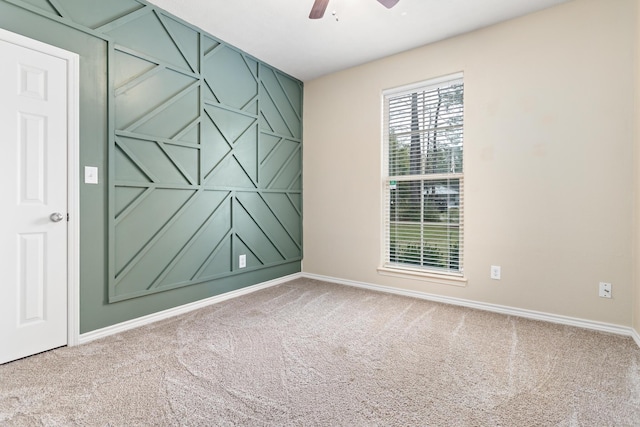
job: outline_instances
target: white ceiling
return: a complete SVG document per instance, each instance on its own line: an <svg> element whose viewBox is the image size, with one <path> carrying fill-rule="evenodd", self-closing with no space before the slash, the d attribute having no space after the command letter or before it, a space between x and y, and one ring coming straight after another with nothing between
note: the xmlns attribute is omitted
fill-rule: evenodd
<svg viewBox="0 0 640 427"><path fill-rule="evenodd" d="M510 19L562 3L570 0L402 0L392 9L387 9L375 0L331 0L323 19L315 20L307 19L314 0L149 0L154 4L259 59L303 81L308 81L323 75ZM337 15L337 22L332 14L334 10Z"/></svg>

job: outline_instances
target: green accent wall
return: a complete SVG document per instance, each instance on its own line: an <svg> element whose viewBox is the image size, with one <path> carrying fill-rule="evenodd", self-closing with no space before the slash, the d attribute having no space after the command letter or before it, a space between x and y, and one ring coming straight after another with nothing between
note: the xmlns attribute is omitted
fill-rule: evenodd
<svg viewBox="0 0 640 427"><path fill-rule="evenodd" d="M99 167L101 179L99 185L80 184L80 330L84 333L121 322L300 271L302 252L302 83L146 2L131 0L0 0L0 27L80 54L80 169L87 165ZM239 269L238 257L246 254L246 268Z"/></svg>

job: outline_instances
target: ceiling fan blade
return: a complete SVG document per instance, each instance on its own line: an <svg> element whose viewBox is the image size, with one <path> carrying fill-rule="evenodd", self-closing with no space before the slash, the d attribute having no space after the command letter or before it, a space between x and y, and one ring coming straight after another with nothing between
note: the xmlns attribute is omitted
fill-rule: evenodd
<svg viewBox="0 0 640 427"><path fill-rule="evenodd" d="M315 0L310 13L309 18L312 19L318 19L322 18L329 2L329 0Z"/></svg>
<svg viewBox="0 0 640 427"><path fill-rule="evenodd" d="M378 2L382 4L384 6L389 9L395 6L399 1L400 0L378 0Z"/></svg>

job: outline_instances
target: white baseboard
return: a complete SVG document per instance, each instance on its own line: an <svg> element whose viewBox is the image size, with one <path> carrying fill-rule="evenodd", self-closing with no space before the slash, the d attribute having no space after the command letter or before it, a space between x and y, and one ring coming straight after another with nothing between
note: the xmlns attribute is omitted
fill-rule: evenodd
<svg viewBox="0 0 640 427"><path fill-rule="evenodd" d="M631 331L631 335L637 345L640 347L640 334L636 330L632 328Z"/></svg>
<svg viewBox="0 0 640 427"><path fill-rule="evenodd" d="M309 278L344 285L427 300L498 313L537 320L628 336L632 337L640 348L640 335L635 329L618 325L529 310L450 297L360 282L344 279L307 273L297 273L272 280L180 306L103 328L80 335L76 344L83 344L98 339L182 314L224 301L245 295L299 278Z"/></svg>
<svg viewBox="0 0 640 427"><path fill-rule="evenodd" d="M297 278L301 277L301 273L297 273L247 287L183 305L127 321L86 333L80 335L77 344L83 344L98 339L169 318L237 297L245 295L290 281Z"/></svg>
<svg viewBox="0 0 640 427"><path fill-rule="evenodd" d="M307 273L301 273L301 277L313 279L382 292L406 296L476 309L498 313L525 318L578 327L593 330L634 337L633 338L640 347L640 335L632 328L618 325L559 315L511 307L437 295L416 291L407 290L337 278Z"/></svg>

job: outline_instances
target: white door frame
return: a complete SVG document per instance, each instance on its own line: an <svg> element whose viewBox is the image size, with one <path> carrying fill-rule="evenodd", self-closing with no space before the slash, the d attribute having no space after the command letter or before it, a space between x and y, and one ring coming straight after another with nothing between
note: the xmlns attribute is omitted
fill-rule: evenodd
<svg viewBox="0 0 640 427"><path fill-rule="evenodd" d="M0 40L47 54L61 59L67 62L67 99L68 105L67 122L67 210L69 217L67 228L67 346L73 346L79 344L79 226L80 222L79 213L79 94L79 55L75 53L10 32L0 28Z"/></svg>

